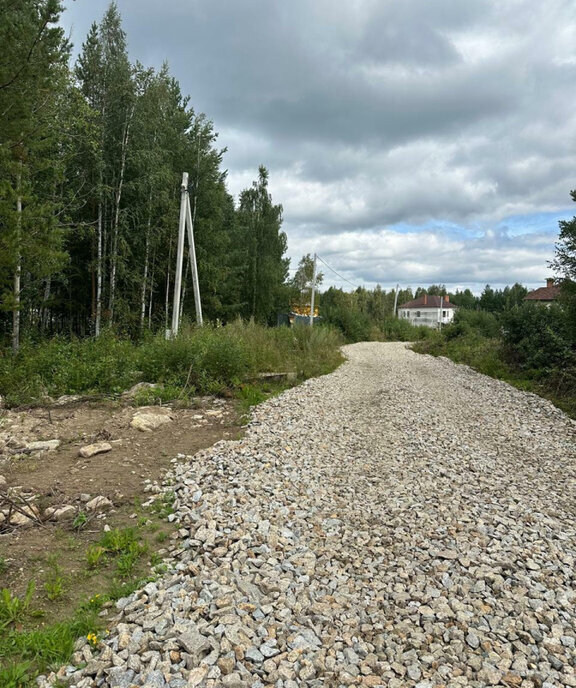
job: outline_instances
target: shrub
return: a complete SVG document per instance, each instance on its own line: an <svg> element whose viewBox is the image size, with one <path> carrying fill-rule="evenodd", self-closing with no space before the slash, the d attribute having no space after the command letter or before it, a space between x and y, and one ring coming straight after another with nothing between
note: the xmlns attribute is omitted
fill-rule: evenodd
<svg viewBox="0 0 576 688"><path fill-rule="evenodd" d="M555 305L548 307L538 304L525 304L503 315L503 340L506 354L509 359L523 370L540 370L548 372L554 369L563 369L574 366L576 362L572 346L568 320L561 306Z"/></svg>

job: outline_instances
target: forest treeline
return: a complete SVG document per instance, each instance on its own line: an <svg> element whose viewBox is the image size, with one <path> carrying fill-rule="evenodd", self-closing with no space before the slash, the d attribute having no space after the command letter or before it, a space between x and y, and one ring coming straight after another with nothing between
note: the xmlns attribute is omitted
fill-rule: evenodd
<svg viewBox="0 0 576 688"><path fill-rule="evenodd" d="M251 317L265 323L287 300L286 235L281 231L282 209L268 193L268 170L262 165L255 173L255 182L241 193L237 204L229 193L214 125L205 115L196 112L165 64L159 70L130 62L118 8L112 3L99 23L93 24L74 65L70 61L71 48L59 23L62 8L59 0L23 0L2 3L0 27L0 231L0 330L17 350L22 333L97 335L107 325L132 335L145 328L159 329L167 324L172 294L181 174L188 171L204 312L209 320ZM190 274L184 274L184 309L190 309Z"/></svg>

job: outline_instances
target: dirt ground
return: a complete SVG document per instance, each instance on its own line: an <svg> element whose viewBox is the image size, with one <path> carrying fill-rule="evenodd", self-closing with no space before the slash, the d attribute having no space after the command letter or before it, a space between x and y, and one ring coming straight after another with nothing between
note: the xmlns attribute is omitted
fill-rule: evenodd
<svg viewBox="0 0 576 688"><path fill-rule="evenodd" d="M41 590L52 570L57 569L68 583L62 610L75 604L81 595L98 591L99 582L96 573L89 582L77 574L84 568L86 548L100 537L105 523L113 528L134 525L139 505L151 496L144 488L151 482L159 481L178 454L190 455L223 439L236 439L242 433L236 401L204 397L194 400L193 408L135 407L129 401L73 402L47 408L37 408L20 412L0 411L0 474L7 483L0 487L0 509L6 510L6 495L22 494L37 510L44 523L14 527L4 522L0 527L0 588L9 588L21 595L29 579L35 579L37 590ZM152 431L144 432L131 426L133 415L148 411L168 415L172 420ZM80 447L99 441L106 441L112 445L112 450L89 458L80 458ZM44 518L46 507L75 506L72 516L57 523ZM104 495L114 506L90 513L85 511L88 498ZM62 443L56 450L32 451L28 447L35 441L56 439ZM84 529L75 529L72 525L73 515L81 512L89 513L89 521ZM157 537L159 528L170 534L170 525L159 519L153 530ZM156 545L157 552L163 553L160 545Z"/></svg>

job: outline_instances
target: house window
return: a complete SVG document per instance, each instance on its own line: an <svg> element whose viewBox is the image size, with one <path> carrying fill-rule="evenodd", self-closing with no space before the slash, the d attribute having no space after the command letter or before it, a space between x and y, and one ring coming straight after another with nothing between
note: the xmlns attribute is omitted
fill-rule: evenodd
<svg viewBox="0 0 576 688"><path fill-rule="evenodd" d="M421 316L421 312L419 311L416 312L416 317L419 318Z"/></svg>
<svg viewBox="0 0 576 688"><path fill-rule="evenodd" d="M442 317L447 317L447 311L442 311Z"/></svg>

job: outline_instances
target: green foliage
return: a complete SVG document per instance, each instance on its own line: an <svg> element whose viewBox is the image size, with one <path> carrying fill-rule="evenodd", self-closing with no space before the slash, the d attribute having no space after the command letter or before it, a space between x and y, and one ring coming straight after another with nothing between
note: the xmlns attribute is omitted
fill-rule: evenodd
<svg viewBox="0 0 576 688"><path fill-rule="evenodd" d="M555 246L555 256L549 266L562 275L566 280L576 282L576 216L571 220L559 222L560 231L558 240ZM570 193L573 201L576 202L576 190L572 190Z"/></svg>
<svg viewBox="0 0 576 688"><path fill-rule="evenodd" d="M576 364L569 324L565 311L560 305L545 306L538 304L526 304L521 307L510 311L503 317L503 340L508 358L523 370L538 370L547 375L553 369L564 369Z"/></svg>
<svg viewBox="0 0 576 688"><path fill-rule="evenodd" d="M73 528L78 531L82 530L86 526L88 522L88 517L84 511L79 511L72 523Z"/></svg>
<svg viewBox="0 0 576 688"><path fill-rule="evenodd" d="M444 329L444 335L446 339L451 340L464 336L475 331L484 337L491 338L496 338L500 335L501 327L499 320L494 314L485 311L477 310L468 310L463 307L457 310L452 323Z"/></svg>
<svg viewBox="0 0 576 688"><path fill-rule="evenodd" d="M151 512L157 515L161 518L166 518L174 511L173 507L175 499L175 494L172 492L164 492L156 499L152 503L150 507Z"/></svg>
<svg viewBox="0 0 576 688"><path fill-rule="evenodd" d="M177 338L169 340L160 335L147 337L138 344L105 331L98 339L72 340L57 337L41 345L25 344L17 355L0 356L0 375L7 404L13 406L67 394L85 393L117 394L141 380L160 383L162 387L144 391L138 401L157 399L169 401L186 398L194 394L218 393L227 388L233 389L252 379L261 371L296 371L307 376L322 374L333 369L342 360L338 350L342 342L336 331L325 327L303 328L269 328L250 322L237 321L225 327L184 328ZM86 515L79 514L73 524L80 529L87 521Z"/></svg>
<svg viewBox="0 0 576 688"><path fill-rule="evenodd" d="M104 533L100 539L99 544L106 552L113 554L118 554L129 551L133 545L138 544L138 537L135 530L131 528L118 529L116 528Z"/></svg>
<svg viewBox="0 0 576 688"><path fill-rule="evenodd" d="M95 569L99 567L101 563L105 560L106 550L103 546L99 545L92 545L87 548L86 555L86 562L89 569Z"/></svg>
<svg viewBox="0 0 576 688"><path fill-rule="evenodd" d="M0 685L7 688L22 688L34 685L34 678L37 674L42 673L67 661L72 653L75 641L79 637L98 627L98 621L92 614L80 613L72 621L55 624L42 629L27 631L11 631L0 636L0 659L5 664L0 670Z"/></svg>
<svg viewBox="0 0 576 688"><path fill-rule="evenodd" d="M61 568L54 557L51 557L48 564L49 568L48 575L43 587L49 601L54 601L59 599L64 595L66 581Z"/></svg>
<svg viewBox="0 0 576 688"><path fill-rule="evenodd" d="M13 594L9 589L3 588L0 592L0 629L4 628L10 625L23 622L30 610L30 606L35 590L35 583L31 580L28 584L24 597L20 598L19 596Z"/></svg>

